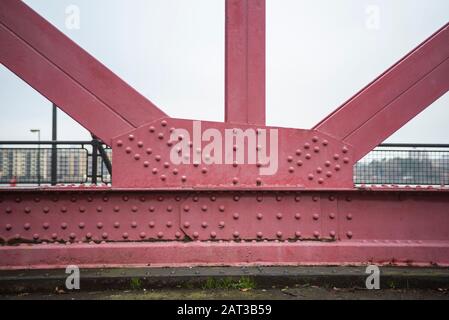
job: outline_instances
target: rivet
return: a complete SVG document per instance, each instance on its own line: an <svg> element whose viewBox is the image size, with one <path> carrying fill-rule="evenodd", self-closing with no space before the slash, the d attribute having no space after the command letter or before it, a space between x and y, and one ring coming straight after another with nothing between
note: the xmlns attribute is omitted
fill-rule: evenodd
<svg viewBox="0 0 449 320"><path fill-rule="evenodd" d="M225 210L225 206L221 205L219 208L219 211L224 212Z"/></svg>
<svg viewBox="0 0 449 320"><path fill-rule="evenodd" d="M261 232L257 232L257 237L259 238L263 238L263 233Z"/></svg>
<svg viewBox="0 0 449 320"><path fill-rule="evenodd" d="M98 224L97 222L97 227L98 229L102 229L103 227L103 225L100 221Z"/></svg>
<svg viewBox="0 0 449 320"><path fill-rule="evenodd" d="M345 157L343 160L344 163L347 164L350 162L349 158Z"/></svg>
<svg viewBox="0 0 449 320"><path fill-rule="evenodd" d="M350 231L347 232L347 236L350 240L353 236L353 233Z"/></svg>
<svg viewBox="0 0 449 320"><path fill-rule="evenodd" d="M162 120L161 122L161 126L164 127L166 127L168 123L167 122L166 120Z"/></svg>
<svg viewBox="0 0 449 320"><path fill-rule="evenodd" d="M56 240L57 238L57 234L55 233L53 233L52 236L51 236L53 240Z"/></svg>
<svg viewBox="0 0 449 320"><path fill-rule="evenodd" d="M84 229L85 227L85 223L81 222L80 224L79 222L79 227L80 229Z"/></svg>
<svg viewBox="0 0 449 320"><path fill-rule="evenodd" d="M297 231L295 233L295 237L297 238L301 238L302 235L301 232Z"/></svg>
<svg viewBox="0 0 449 320"><path fill-rule="evenodd" d="M123 201L127 202L129 199L129 197L127 196L123 196L122 200L123 198Z"/></svg>
<svg viewBox="0 0 449 320"><path fill-rule="evenodd" d="M322 146L327 146L329 144L328 140L323 140L322 144L324 145Z"/></svg>
<svg viewBox="0 0 449 320"><path fill-rule="evenodd" d="M123 145L123 141L122 140L118 140L116 144L118 147L122 147Z"/></svg>
<svg viewBox="0 0 449 320"><path fill-rule="evenodd" d="M155 176L158 172L158 169L157 168L154 168L153 167L152 172Z"/></svg>
<svg viewBox="0 0 449 320"><path fill-rule="evenodd" d="M336 216L335 213L330 213L329 216L329 218L333 220L333 218L334 220Z"/></svg>
<svg viewBox="0 0 449 320"><path fill-rule="evenodd" d="M327 177L330 178L331 178L333 174L332 173L331 171L328 171L326 174Z"/></svg>
<svg viewBox="0 0 449 320"><path fill-rule="evenodd" d="M86 235L86 239L91 239L92 238L92 234L91 233L87 233Z"/></svg>
<svg viewBox="0 0 449 320"><path fill-rule="evenodd" d="M317 231L315 231L313 235L314 235L315 238L319 238L320 237L320 233Z"/></svg>
<svg viewBox="0 0 449 320"><path fill-rule="evenodd" d="M123 233L122 237L124 238L122 239L128 239L129 236L128 233L124 232L126 233Z"/></svg>
<svg viewBox="0 0 449 320"><path fill-rule="evenodd" d="M16 203L19 203L23 200L19 197L18 197L15 199Z"/></svg>
<svg viewBox="0 0 449 320"><path fill-rule="evenodd" d="M256 180L256 184L260 186L262 184L262 180L259 176Z"/></svg>
<svg viewBox="0 0 449 320"><path fill-rule="evenodd" d="M301 197L299 196L295 196L294 200L296 201L294 202L301 202Z"/></svg>
<svg viewBox="0 0 449 320"><path fill-rule="evenodd" d="M102 238L105 239L109 238L108 237L108 232L107 234L106 232L102 234Z"/></svg>
<svg viewBox="0 0 449 320"><path fill-rule="evenodd" d="M73 240L76 239L76 234L75 233L71 233L69 237L71 237L69 238Z"/></svg>
<svg viewBox="0 0 449 320"><path fill-rule="evenodd" d="M137 221L136 223L135 221L131 223L131 227L133 228L137 228Z"/></svg>
<svg viewBox="0 0 449 320"><path fill-rule="evenodd" d="M309 160L313 157L309 154L306 154L305 158L308 160Z"/></svg>
<svg viewBox="0 0 449 320"><path fill-rule="evenodd" d="M288 162L292 162L293 161L293 157L292 156L288 156L287 160Z"/></svg>
<svg viewBox="0 0 449 320"><path fill-rule="evenodd" d="M152 228L156 227L155 226L155 222L154 221L150 221L149 223L149 227Z"/></svg>
<svg viewBox="0 0 449 320"><path fill-rule="evenodd" d="M314 147L314 152L317 153L321 152L320 151L320 148L317 146Z"/></svg>
<svg viewBox="0 0 449 320"><path fill-rule="evenodd" d="M278 196L280 195L276 196L276 201L280 202L281 200L282 202L282 196Z"/></svg>
<svg viewBox="0 0 449 320"><path fill-rule="evenodd" d="M6 230L9 231L13 228L12 227L10 224L7 224L5 227Z"/></svg>
<svg viewBox="0 0 449 320"><path fill-rule="evenodd" d="M144 167L148 168L150 164L148 161L145 161L143 165L144 165Z"/></svg>
<svg viewBox="0 0 449 320"><path fill-rule="evenodd" d="M302 219L301 218L301 214L300 213L296 213L295 215L295 219L298 220Z"/></svg>
<svg viewBox="0 0 449 320"><path fill-rule="evenodd" d="M353 215L352 214L348 214L346 217L348 221L349 219L349 221L353 219Z"/></svg>
<svg viewBox="0 0 449 320"><path fill-rule="evenodd" d="M297 149L295 153L296 153L297 156L301 156L302 152L302 150L298 149Z"/></svg>
<svg viewBox="0 0 449 320"><path fill-rule="evenodd" d="M202 172L203 174L207 174L208 170L207 168L202 168Z"/></svg>
<svg viewBox="0 0 449 320"><path fill-rule="evenodd" d="M298 160L297 162L297 166L301 167L302 165L303 167L303 161L302 160Z"/></svg>
<svg viewBox="0 0 449 320"><path fill-rule="evenodd" d="M336 232L335 231L331 231L330 234L331 237L334 238L336 237Z"/></svg>
<svg viewBox="0 0 449 320"><path fill-rule="evenodd" d="M239 179L236 177L234 177L232 183L235 185L239 183Z"/></svg>
<svg viewBox="0 0 449 320"><path fill-rule="evenodd" d="M44 207L43 210L44 213L49 213L50 211L51 210L47 207Z"/></svg>
<svg viewBox="0 0 449 320"><path fill-rule="evenodd" d="M181 238L182 234L180 232L176 232L175 235L175 236L177 239Z"/></svg>
<svg viewBox="0 0 449 320"><path fill-rule="evenodd" d="M184 210L185 212L189 212L190 210L190 208L187 204L185 207L184 205Z"/></svg>
<svg viewBox="0 0 449 320"><path fill-rule="evenodd" d="M159 133L158 135L158 139L161 140L165 139L164 138L164 134L163 133Z"/></svg>
<svg viewBox="0 0 449 320"><path fill-rule="evenodd" d="M96 210L98 211L96 212L102 212L103 210L104 209L100 206L98 206Z"/></svg>
<svg viewBox="0 0 449 320"><path fill-rule="evenodd" d="M128 138L131 142L132 141L135 139L135 136L131 134L131 135L128 136Z"/></svg>
<svg viewBox="0 0 449 320"><path fill-rule="evenodd" d="M263 197L259 195L259 196L256 197L257 202L262 202L263 201Z"/></svg>
<svg viewBox="0 0 449 320"><path fill-rule="evenodd" d="M313 217L314 220L319 220L319 214L314 214Z"/></svg>
<svg viewBox="0 0 449 320"><path fill-rule="evenodd" d="M216 238L217 236L216 232L211 232L210 234L211 238Z"/></svg>
<svg viewBox="0 0 449 320"><path fill-rule="evenodd" d="M153 151L151 148L147 148L149 149L146 149L146 153L149 155L150 155L154 152Z"/></svg>
<svg viewBox="0 0 449 320"><path fill-rule="evenodd" d="M61 227L63 230L67 229L68 226L67 223L63 223L62 222Z"/></svg>
<svg viewBox="0 0 449 320"><path fill-rule="evenodd" d="M313 174L309 174L308 177L309 180L313 180L314 179L314 175Z"/></svg>
<svg viewBox="0 0 449 320"><path fill-rule="evenodd" d="M239 196L234 196L234 198L233 198L235 202L237 202L241 199L240 198Z"/></svg>
<svg viewBox="0 0 449 320"><path fill-rule="evenodd" d="M145 232L141 232L139 235L141 239L145 239L146 237L146 233Z"/></svg>
<svg viewBox="0 0 449 320"><path fill-rule="evenodd" d="M264 219L263 218L263 214L262 213L258 213L257 215L257 219L260 220Z"/></svg>
<svg viewBox="0 0 449 320"><path fill-rule="evenodd" d="M349 149L345 146L342 148L342 152L344 153L348 153Z"/></svg>
<svg viewBox="0 0 449 320"><path fill-rule="evenodd" d="M34 234L33 237L34 240L38 240L39 238L39 234Z"/></svg>
<svg viewBox="0 0 449 320"><path fill-rule="evenodd" d="M335 196L331 195L330 197L329 195L329 201L335 201L336 197L335 199Z"/></svg>
<svg viewBox="0 0 449 320"><path fill-rule="evenodd" d="M155 127L154 126L150 126L149 128L149 132L154 133L155 131Z"/></svg>
<svg viewBox="0 0 449 320"><path fill-rule="evenodd" d="M160 176L161 181L166 181L167 178L166 175L161 175L161 178Z"/></svg>
<svg viewBox="0 0 449 320"><path fill-rule="evenodd" d="M127 147L125 150L127 154L130 154L132 151L131 147Z"/></svg>
<svg viewBox="0 0 449 320"><path fill-rule="evenodd" d="M220 221L219 223L219 227L222 228L226 227L225 226L225 222L224 221Z"/></svg>
<svg viewBox="0 0 449 320"><path fill-rule="evenodd" d="M61 207L60 211L63 213L66 213L67 212L67 208L65 207Z"/></svg>
<svg viewBox="0 0 449 320"><path fill-rule="evenodd" d="M164 237L164 233L163 232L159 232L157 235L158 238L161 239Z"/></svg>
<svg viewBox="0 0 449 320"><path fill-rule="evenodd" d="M187 181L187 177L186 176L182 176L181 179L182 182L186 182Z"/></svg>
<svg viewBox="0 0 449 320"><path fill-rule="evenodd" d="M239 238L240 236L239 232L237 231L236 230L233 234L234 239L235 238Z"/></svg>
<svg viewBox="0 0 449 320"><path fill-rule="evenodd" d="M27 206L24 210L25 213L29 214L31 211L32 210L28 207Z"/></svg>
<svg viewBox="0 0 449 320"><path fill-rule="evenodd" d="M317 173L320 174L322 173L323 169L320 167L319 166L316 170Z"/></svg>
<svg viewBox="0 0 449 320"><path fill-rule="evenodd" d="M335 167L336 172L337 171L340 171L341 170L341 166L337 164Z"/></svg>
<svg viewBox="0 0 449 320"><path fill-rule="evenodd" d="M199 237L199 233L198 232L194 232L193 235L194 238L198 238Z"/></svg>
<svg viewBox="0 0 449 320"><path fill-rule="evenodd" d="M208 223L206 222L202 222L202 228L206 229L208 227Z"/></svg>
<svg viewBox="0 0 449 320"><path fill-rule="evenodd" d="M202 206L202 211L205 212L208 210L208 207L205 205Z"/></svg>
<svg viewBox="0 0 449 320"><path fill-rule="evenodd" d="M142 148L144 144L143 143L142 141L139 141L137 145L138 145L139 148Z"/></svg>
<svg viewBox="0 0 449 320"><path fill-rule="evenodd" d="M352 200L352 198L348 196L347 198L346 196L346 201L349 202L353 201Z"/></svg>
<svg viewBox="0 0 449 320"><path fill-rule="evenodd" d="M238 220L239 218L239 213L234 213L233 216L234 220Z"/></svg>
<svg viewBox="0 0 449 320"><path fill-rule="evenodd" d="M168 147L172 147L173 146L173 142L169 141L168 140L167 145Z"/></svg>
<svg viewBox="0 0 449 320"><path fill-rule="evenodd" d="M235 168L238 167L238 164L235 160L233 163L233 167Z"/></svg>
<svg viewBox="0 0 449 320"><path fill-rule="evenodd" d="M136 206L132 206L131 210L133 211L131 212L135 212L134 213L138 211L138 207Z"/></svg>
<svg viewBox="0 0 449 320"><path fill-rule="evenodd" d="M278 231L276 234L276 235L278 238L282 238L283 234L281 231Z"/></svg>
<svg viewBox="0 0 449 320"><path fill-rule="evenodd" d="M333 160L339 160L340 156L339 154L334 154L333 158L335 159Z"/></svg>
<svg viewBox="0 0 449 320"><path fill-rule="evenodd" d="M323 178L319 178L318 181L319 184L323 184L324 183L324 179Z"/></svg>
<svg viewBox="0 0 449 320"><path fill-rule="evenodd" d="M304 146L305 149L310 149L310 144L309 143L305 143Z"/></svg>
<svg viewBox="0 0 449 320"><path fill-rule="evenodd" d="M185 222L184 225L184 227L188 229L190 227L190 223L189 222Z"/></svg>
<svg viewBox="0 0 449 320"><path fill-rule="evenodd" d="M292 167L290 167L289 170L290 173L294 173L295 169Z"/></svg>
<svg viewBox="0 0 449 320"><path fill-rule="evenodd" d="M320 140L319 139L317 136L314 136L312 139L313 142L316 143Z"/></svg>
<svg viewBox="0 0 449 320"><path fill-rule="evenodd" d="M24 229L27 230L29 230L31 227L30 223L25 223L24 225Z"/></svg>
<svg viewBox="0 0 449 320"><path fill-rule="evenodd" d="M5 210L6 213L8 214L12 213L12 209L9 207L8 206Z"/></svg>
<svg viewBox="0 0 449 320"><path fill-rule="evenodd" d="M320 198L317 196L313 196L312 198L314 202L318 202Z"/></svg>
<svg viewBox="0 0 449 320"><path fill-rule="evenodd" d="M281 220L283 217L282 213L277 213L276 217L277 217L278 220Z"/></svg>
<svg viewBox="0 0 449 320"><path fill-rule="evenodd" d="M114 228L118 229L119 227L120 229L120 223L119 222L115 222L114 224Z"/></svg>
<svg viewBox="0 0 449 320"><path fill-rule="evenodd" d="M117 206L114 207L114 212L119 212L120 210L121 209Z"/></svg>

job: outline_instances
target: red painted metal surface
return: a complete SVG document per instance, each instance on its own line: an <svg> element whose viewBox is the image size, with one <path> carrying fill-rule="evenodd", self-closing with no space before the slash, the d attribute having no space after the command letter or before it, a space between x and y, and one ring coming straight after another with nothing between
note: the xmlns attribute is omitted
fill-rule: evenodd
<svg viewBox="0 0 449 320"><path fill-rule="evenodd" d="M265 0L226 0L226 76L225 81L226 85L225 92L225 114L226 122L245 124L265 125Z"/></svg>
<svg viewBox="0 0 449 320"><path fill-rule="evenodd" d="M374 148L385 140L449 90L449 24L447 24L391 68L317 125L314 129L323 132L354 146L355 150L355 160L359 160Z"/></svg>
<svg viewBox="0 0 449 320"><path fill-rule="evenodd" d="M1 0L0 7L0 58L1 63L63 110L79 123L106 143L110 143L112 138L131 130L145 123L164 117L165 114L85 51L64 35L20 0Z"/></svg>
<svg viewBox="0 0 449 320"><path fill-rule="evenodd" d="M321 133L308 130L263 127L173 119L165 119L141 127L130 133L114 139L113 147L114 165L113 186L119 188L144 188L149 186L153 189L203 189L208 188L237 190L243 188L259 189L264 188L278 189L287 188L307 188L352 187L353 164L351 147L343 144L339 141ZM209 137L202 141L203 132L207 134L210 129L217 134L222 152L218 155L206 147L214 140ZM230 143L225 141L226 133L233 134L239 129L254 138L253 144L246 140L239 144L235 138ZM171 154L178 151L181 147L179 156L187 163L175 165L171 158ZM274 154L275 158L268 165L262 155ZM216 157L222 164L211 163ZM238 161L240 155L244 155L244 161ZM226 164L226 155L229 159Z"/></svg>
<svg viewBox="0 0 449 320"><path fill-rule="evenodd" d="M349 264L384 263L424 265L449 265L449 189L416 189L353 187L353 165L364 155L415 116L449 89L449 31L447 25L327 118L311 130L265 127L265 0L226 0L226 123L200 122L170 118L20 1L4 0L0 3L0 58L2 63L113 148L114 165L113 188L58 188L27 190L0 190L0 239L4 245L0 247L0 268L63 267L69 263L85 266L261 264ZM274 163L266 160L272 152L277 160L276 169L267 173ZM225 140L227 135L240 134L241 140Z"/></svg>

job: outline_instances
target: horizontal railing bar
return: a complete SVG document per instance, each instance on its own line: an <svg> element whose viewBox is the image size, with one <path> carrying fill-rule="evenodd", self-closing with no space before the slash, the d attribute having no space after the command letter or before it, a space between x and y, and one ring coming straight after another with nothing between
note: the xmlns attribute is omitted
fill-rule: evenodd
<svg viewBox="0 0 449 320"><path fill-rule="evenodd" d="M75 145L92 144L92 141L0 141L0 145L51 145L70 145L68 144Z"/></svg>
<svg viewBox="0 0 449 320"><path fill-rule="evenodd" d="M391 147L410 148L449 148L449 144L417 144L399 143L385 143L387 144L382 144L377 147Z"/></svg>

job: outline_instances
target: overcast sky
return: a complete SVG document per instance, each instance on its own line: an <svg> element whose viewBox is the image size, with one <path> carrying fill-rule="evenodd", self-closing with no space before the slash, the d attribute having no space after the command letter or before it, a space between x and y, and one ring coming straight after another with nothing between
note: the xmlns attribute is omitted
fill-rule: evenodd
<svg viewBox="0 0 449 320"><path fill-rule="evenodd" d="M267 125L300 128L310 128L438 29L449 21L449 0L267 0ZM26 0L25 2L172 117L218 121L224 119L224 0ZM49 140L51 136L51 103L5 68L0 66L0 99L2 107L0 119L0 140L27 140L36 138L29 131L30 127L42 129L42 140ZM448 93L388 140L395 142L449 143L449 94ZM59 139L70 140L89 139L88 133L76 123L60 112ZM68 29L66 25L66 10L69 5L76 5L80 10L80 29Z"/></svg>

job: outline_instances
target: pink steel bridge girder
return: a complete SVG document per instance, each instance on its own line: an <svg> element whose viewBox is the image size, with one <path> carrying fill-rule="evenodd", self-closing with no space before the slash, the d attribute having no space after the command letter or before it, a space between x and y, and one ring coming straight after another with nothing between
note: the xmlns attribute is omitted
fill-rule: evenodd
<svg viewBox="0 0 449 320"><path fill-rule="evenodd" d="M110 144L113 137L118 136L143 124L166 116L162 111L119 78L108 69L30 8L20 0L1 0L0 8L0 62L51 101L57 105L79 123L106 143Z"/></svg>
<svg viewBox="0 0 449 320"><path fill-rule="evenodd" d="M449 24L447 24L365 88L318 124L313 129L326 133L354 146L355 150L355 160L357 161L403 126L449 90Z"/></svg>
<svg viewBox="0 0 449 320"><path fill-rule="evenodd" d="M265 0L226 0L226 59L225 63L226 67L225 78L225 121L233 123L261 125L265 125L265 93L266 95L265 82Z"/></svg>
<svg viewBox="0 0 449 320"><path fill-rule="evenodd" d="M88 192L80 188L64 188L49 192L30 190L0 192L1 217L0 238L4 243L29 243L25 246L3 246L0 250L0 268L23 267L54 267L66 261L71 263L78 262L94 266L111 264L122 265L140 264L139 253L147 259L146 263L171 265L188 264L231 264L254 263L308 264L345 263L355 264L384 263L419 265L449 265L448 190L390 189L364 190L340 190L292 192L198 192L186 191L174 192L122 191L103 189ZM55 256L63 243L73 245L64 247L64 258ZM180 249L179 256L171 256L174 248ZM50 255L45 263L40 260L44 253ZM187 239L202 241L180 244ZM154 240L168 242L164 243L146 243ZM124 259L125 252L130 253L130 259ZM111 250L117 254L115 259L111 257ZM195 253L192 248L204 250Z"/></svg>

